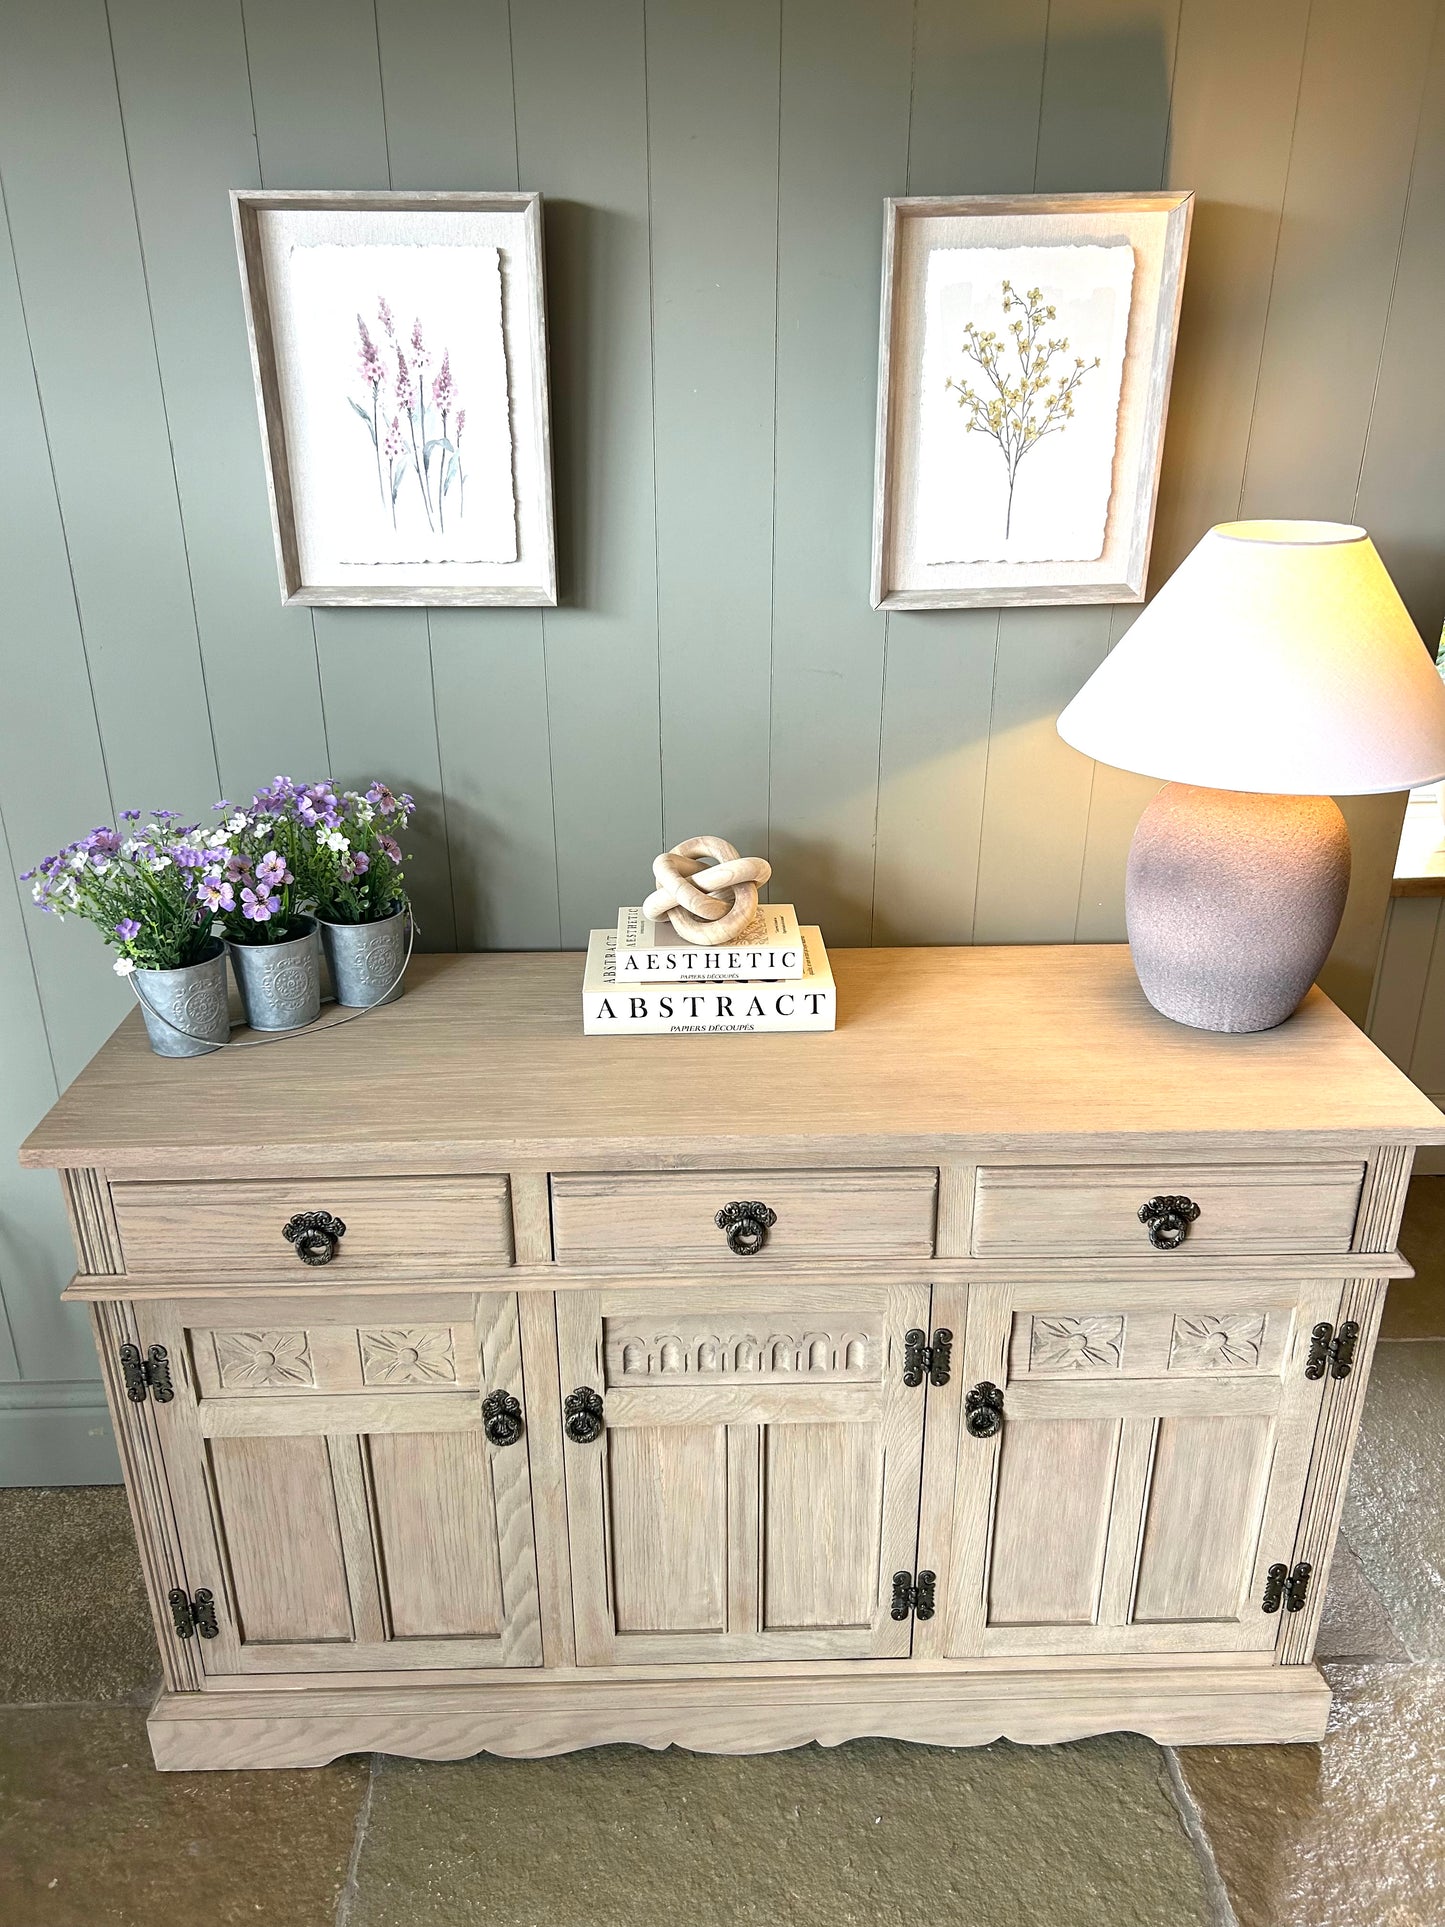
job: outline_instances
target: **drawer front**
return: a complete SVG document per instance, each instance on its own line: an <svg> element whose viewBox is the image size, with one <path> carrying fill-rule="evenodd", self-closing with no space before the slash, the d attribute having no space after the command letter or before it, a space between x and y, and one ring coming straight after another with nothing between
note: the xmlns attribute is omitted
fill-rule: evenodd
<svg viewBox="0 0 1445 1927"><path fill-rule="evenodd" d="M1139 1210L1155 1198L1185 1197L1198 1207L1198 1217L1187 1221L1180 1249L1196 1255L1347 1252L1351 1245L1364 1172L1362 1162L1303 1165L1191 1166L1140 1165L1092 1168L986 1167L979 1170L975 1201L972 1250L979 1257L1022 1255L1156 1256L1167 1263L1171 1250L1156 1250Z"/></svg>
<svg viewBox="0 0 1445 1927"><path fill-rule="evenodd" d="M312 1284L367 1275L438 1275L512 1263L509 1187L505 1177L355 1179L320 1177L291 1182L120 1182L111 1189L127 1270L136 1274L182 1275L198 1280L262 1275ZM293 1218L305 1213L326 1213L345 1224L329 1263L305 1264L283 1232Z"/></svg>
<svg viewBox="0 0 1445 1927"><path fill-rule="evenodd" d="M556 1256L560 1262L635 1265L750 1264L755 1267L821 1259L928 1258L933 1252L937 1172L930 1170L727 1171L666 1174L555 1174L551 1182ZM776 1215L761 1248L742 1258L729 1248L726 1231L716 1223L718 1212L733 1202L761 1203Z"/></svg>

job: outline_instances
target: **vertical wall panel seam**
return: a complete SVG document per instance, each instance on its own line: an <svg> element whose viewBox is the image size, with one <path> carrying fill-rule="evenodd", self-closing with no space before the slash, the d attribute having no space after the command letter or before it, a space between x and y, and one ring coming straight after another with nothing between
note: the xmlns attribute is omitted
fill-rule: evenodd
<svg viewBox="0 0 1445 1927"><path fill-rule="evenodd" d="M1260 331L1260 351L1256 371L1236 505L1236 516L1242 514L1247 484L1255 421L1262 378L1275 283L1295 155L1295 145L1313 22L1313 0L1311 0L1302 37L1295 100L1292 116L1289 153L1281 193L1268 289Z"/></svg>
<svg viewBox="0 0 1445 1927"><path fill-rule="evenodd" d="M446 865L449 897L452 912L454 944L459 927L456 906L456 886L451 846L446 778L438 712L430 608L424 610L426 624L427 648L427 662L437 754L438 786L440 797L442 842Z"/></svg>
<svg viewBox="0 0 1445 1927"><path fill-rule="evenodd" d="M882 655L879 694L878 749L875 775L875 800L873 818L869 922L869 946L875 943L876 902L879 838L887 709L887 691L891 638L891 615L884 613ZM919 0L913 0L911 20L910 58L910 75L905 150L904 193L912 192L912 148L917 71Z"/></svg>
<svg viewBox="0 0 1445 1927"><path fill-rule="evenodd" d="M774 260L774 310L771 448L771 481L769 539L769 605L767 793L765 803L765 856L772 861L772 808L775 687L777 562L778 426L780 342L782 143L785 14L788 0L779 0L778 10L775 211Z"/></svg>
<svg viewBox="0 0 1445 1927"><path fill-rule="evenodd" d="M393 187L392 163L385 100L385 84L377 0L373 0L373 29L376 52L379 100L381 109L383 140L387 171L388 189Z"/></svg>
<svg viewBox="0 0 1445 1927"><path fill-rule="evenodd" d="M108 48L130 201L162 416L194 634L198 668L212 750L216 797L221 794L221 775L196 595L168 402L156 328L154 302L132 166L128 132L115 53L109 1L104 6Z"/></svg>
<svg viewBox="0 0 1445 1927"><path fill-rule="evenodd" d="M1033 191L1037 192L1043 120L1043 105L1046 86L1048 61L1051 32L1052 0L1048 0L1045 10L1043 44L1040 65L1034 160L1031 185Z"/></svg>
<svg viewBox="0 0 1445 1927"><path fill-rule="evenodd" d="M247 83L251 122L252 144L255 151L257 181L262 180L255 102L245 15L244 0L236 0L236 12L240 29Z"/></svg>
<svg viewBox="0 0 1445 1927"><path fill-rule="evenodd" d="M44 397L34 356L19 256L16 250L2 174L0 174L0 210L3 214L7 238L15 268L17 296L41 427L57 522L65 555L77 630L80 642L102 770L112 823L115 819L116 810L98 704L96 699L83 617L69 538L46 417Z"/></svg>
<svg viewBox="0 0 1445 1927"><path fill-rule="evenodd" d="M1351 517L1356 517L1382 377L1406 240L1427 101L1427 90L1433 67L1435 47L1445 16L1445 5L1437 4L1430 40L1421 73L1420 92L1407 186L1401 213L1387 302L1374 373L1352 500Z"/></svg>
<svg viewBox="0 0 1445 1927"><path fill-rule="evenodd" d="M1181 43L1185 0L1177 0L1175 11L1173 46L1170 66L1165 131L1158 184L1160 190L1168 187L1172 146L1174 97Z"/></svg>
<svg viewBox="0 0 1445 1927"><path fill-rule="evenodd" d="M251 108L252 130L256 153L257 180L263 190L266 185L266 171L260 143L245 14L245 0L237 0L246 70L248 92ZM328 724L326 715L324 682L314 608L307 608L307 619L311 631L325 763L325 775L329 778L332 774Z"/></svg>
<svg viewBox="0 0 1445 1927"><path fill-rule="evenodd" d="M1424 992L1421 997L1412 1033L1408 1064L1404 1067L1407 1075L1413 1076L1413 1067L1418 1046L1419 1032L1428 998L1428 988L1433 972L1436 954L1439 945L1441 900L1437 898L1435 902L1435 925L1432 935L1430 951L1424 975ZM1388 926L1388 914L1385 921Z"/></svg>
<svg viewBox="0 0 1445 1927"><path fill-rule="evenodd" d="M654 550L654 580L653 593L656 689L658 724L658 786L660 834L665 847L670 843L667 818L666 757L667 720L663 672L663 631L661 609L661 563L658 506L658 462L656 358L655 251L650 81L648 50L649 18L648 0L642 0L642 73L644 100L644 155L646 182L650 415L649 436L652 459L652 526Z"/></svg>
<svg viewBox="0 0 1445 1927"><path fill-rule="evenodd" d="M20 928L33 985L56 1098L60 1095L61 1083L55 1061L51 1038L39 981L39 975L30 941L27 913L28 893L23 890L14 869L14 856L2 807L0 807L0 849L3 853L6 871L16 895L21 915ZM0 1303L3 1303L3 1291L0 1291Z"/></svg>
<svg viewBox="0 0 1445 1927"><path fill-rule="evenodd" d="M1001 619L1000 612L995 612L991 680L987 730L985 737L984 762L980 786L980 799L974 869L975 885L969 925L969 944L975 942L978 893L977 881L980 869L986 822L989 767L993 741L993 720L996 701Z"/></svg>
<svg viewBox="0 0 1445 1927"><path fill-rule="evenodd" d="M515 46L512 12L512 0L507 0L508 61L513 120L514 170L514 179L517 190L521 190L519 130L516 91Z"/></svg>

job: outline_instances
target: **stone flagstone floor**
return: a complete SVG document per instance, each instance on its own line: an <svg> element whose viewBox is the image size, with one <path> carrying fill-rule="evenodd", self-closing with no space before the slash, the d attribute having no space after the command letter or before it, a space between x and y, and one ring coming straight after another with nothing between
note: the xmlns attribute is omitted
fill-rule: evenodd
<svg viewBox="0 0 1445 1927"><path fill-rule="evenodd" d="M0 1490L0 1921L7 1927L138 1927L183 1920L215 1927L675 1927L892 1927L1015 1922L1044 1927L1442 1927L1445 1908L1445 1178L1415 1183L1401 1241L1420 1276L1391 1290L1320 1648L1338 1702L1322 1746L1168 1750L1129 1734L1055 1748L919 1749L878 1741L737 1760L615 1747L549 1761L436 1764L356 1757L313 1772L159 1775L152 1770L142 1721L154 1685L151 1634L120 1489Z"/></svg>

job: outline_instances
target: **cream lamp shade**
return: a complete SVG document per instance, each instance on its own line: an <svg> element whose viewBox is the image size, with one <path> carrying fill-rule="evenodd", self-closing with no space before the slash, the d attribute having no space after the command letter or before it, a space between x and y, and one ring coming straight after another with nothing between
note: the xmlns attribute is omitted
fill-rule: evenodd
<svg viewBox="0 0 1445 1927"><path fill-rule="evenodd" d="M1318 521L1248 521L1211 528L1059 717L1058 733L1074 747L1105 763L1156 777L1213 789L1287 795L1341 795L1396 791L1435 781L1445 774L1445 688L1368 534L1359 527Z"/></svg>

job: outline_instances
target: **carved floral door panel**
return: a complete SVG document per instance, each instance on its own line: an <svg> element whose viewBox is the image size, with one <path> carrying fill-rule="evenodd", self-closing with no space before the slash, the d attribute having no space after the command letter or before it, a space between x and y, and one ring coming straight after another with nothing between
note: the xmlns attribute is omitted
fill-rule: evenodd
<svg viewBox="0 0 1445 1927"><path fill-rule="evenodd" d="M1312 1325L1335 1316L1340 1284L1185 1285L1166 1292L1155 1283L1115 1288L976 1285L970 1289L966 1334L950 1395L963 1403L954 1423L957 1471L941 1650L951 1656L1099 1653L1270 1651L1277 1643L1282 1615L1260 1610L1270 1566L1290 1563L1324 1383L1305 1376ZM1002 1423L990 1430L990 1392L1001 1392ZM978 1413L969 1431L969 1393Z"/></svg>
<svg viewBox="0 0 1445 1927"><path fill-rule="evenodd" d="M204 1587L216 1601L217 1636L197 1641L205 1671L214 1675L540 1665L541 1653L524 1396L514 1294L408 1296L404 1299L343 1300L310 1296L138 1306L143 1344L166 1347L175 1396L155 1410L191 1593ZM494 1445L484 1432L483 1399L491 1392L516 1398L525 1429L513 1444Z"/></svg>
<svg viewBox="0 0 1445 1927"><path fill-rule="evenodd" d="M716 1286L657 1294L626 1287L557 1295L562 1390L600 1393L602 1429L589 1439L586 1420L563 1440L578 1663L596 1665L805 1658L905 1657L910 1649L910 1619L891 1617L893 1573L914 1570L925 1397L902 1383L903 1334L927 1323L928 1287L800 1286Z"/></svg>

